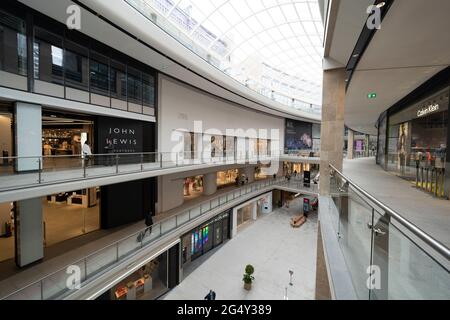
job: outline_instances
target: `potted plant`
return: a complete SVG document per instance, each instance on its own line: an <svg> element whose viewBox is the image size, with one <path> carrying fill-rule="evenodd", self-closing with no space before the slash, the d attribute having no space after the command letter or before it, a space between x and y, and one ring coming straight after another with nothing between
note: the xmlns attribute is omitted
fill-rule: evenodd
<svg viewBox="0 0 450 320"><path fill-rule="evenodd" d="M249 290L251 289L252 282L254 281L254 278L252 274L254 273L254 267L251 265L247 265L245 269L245 272L243 276L244 285L244 289Z"/></svg>

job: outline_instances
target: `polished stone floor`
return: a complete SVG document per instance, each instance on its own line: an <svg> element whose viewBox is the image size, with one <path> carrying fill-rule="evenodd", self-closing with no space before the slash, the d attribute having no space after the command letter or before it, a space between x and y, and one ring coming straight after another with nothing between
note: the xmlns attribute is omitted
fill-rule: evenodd
<svg viewBox="0 0 450 320"><path fill-rule="evenodd" d="M287 208L281 208L268 215L264 215L240 229L236 237L230 240L215 252L201 265L184 279L180 284L163 298L169 300L202 300L211 288L216 292L216 299L221 300L227 299L240 300L265 300L270 299L283 300L286 294L289 300L310 300L315 298L316 255L317 245L317 213L308 214L308 221L300 229L293 229L290 225L290 218L302 211L301 206L303 199L299 198ZM251 291L247 291L243 288L242 275L247 264L251 264L255 267L254 280ZM289 270L293 271L292 287L289 285L290 279Z"/></svg>
<svg viewBox="0 0 450 320"><path fill-rule="evenodd" d="M375 158L362 158L353 160L344 160L344 166L343 173L351 179L357 184L389 207L393 209L427 233L450 248L450 201L436 198L429 194L413 187L410 182L400 178L391 173L385 171L375 163Z"/></svg>

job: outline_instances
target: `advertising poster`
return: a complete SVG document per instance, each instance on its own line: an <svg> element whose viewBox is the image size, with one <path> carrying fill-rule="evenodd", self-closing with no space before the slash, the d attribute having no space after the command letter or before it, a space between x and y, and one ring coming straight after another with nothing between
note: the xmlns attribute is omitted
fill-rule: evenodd
<svg viewBox="0 0 450 320"><path fill-rule="evenodd" d="M288 120L287 118L286 122L285 133L285 150L312 150L313 145L312 132L312 124L305 122L293 120Z"/></svg>

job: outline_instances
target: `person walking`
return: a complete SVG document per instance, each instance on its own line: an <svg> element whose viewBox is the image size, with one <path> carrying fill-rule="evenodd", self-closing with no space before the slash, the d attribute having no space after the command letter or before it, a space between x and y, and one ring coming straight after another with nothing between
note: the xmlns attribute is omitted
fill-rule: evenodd
<svg viewBox="0 0 450 320"><path fill-rule="evenodd" d="M145 224L147 227L145 230L139 233L137 238L137 242L142 242L148 230L150 236L152 231L152 227L153 223L152 214L150 211L145 217Z"/></svg>
<svg viewBox="0 0 450 320"><path fill-rule="evenodd" d="M152 231L153 220L152 216L152 212L150 212L146 215L145 219L145 223L147 227L148 228L144 231L146 232L148 231L150 235Z"/></svg>
<svg viewBox="0 0 450 320"><path fill-rule="evenodd" d="M205 296L204 300L215 300L216 298L216 293L212 290L210 290L208 294Z"/></svg>
<svg viewBox="0 0 450 320"><path fill-rule="evenodd" d="M86 140L82 147L82 152L83 166L85 166L89 165L89 164L92 154L88 139Z"/></svg>

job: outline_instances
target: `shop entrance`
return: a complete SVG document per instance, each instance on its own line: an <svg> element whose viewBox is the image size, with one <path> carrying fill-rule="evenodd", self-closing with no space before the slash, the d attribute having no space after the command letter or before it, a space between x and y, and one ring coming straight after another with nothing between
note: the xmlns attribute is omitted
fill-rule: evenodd
<svg viewBox="0 0 450 320"><path fill-rule="evenodd" d="M230 237L229 230L230 212L228 211L215 217L199 227L196 228L182 237L182 260L183 268L196 259L207 253L214 248L218 247Z"/></svg>
<svg viewBox="0 0 450 320"><path fill-rule="evenodd" d="M43 236L43 243L45 247L50 247L65 241L96 231L100 229L100 188L91 188L80 190L60 193L46 196L42 198ZM13 259L15 255L15 229L14 202L0 203L0 262Z"/></svg>
<svg viewBox="0 0 450 320"><path fill-rule="evenodd" d="M189 177L185 178L184 181L184 199L187 200L191 200L203 194L203 175L199 175L201 176Z"/></svg>
<svg viewBox="0 0 450 320"><path fill-rule="evenodd" d="M44 158L43 169L77 167L81 165L81 152L83 144L88 140L92 151L94 148L93 134L94 126L93 119L83 116L68 114L61 114L53 112L44 111L42 117L42 155L47 156L67 156L58 158L54 157Z"/></svg>
<svg viewBox="0 0 450 320"><path fill-rule="evenodd" d="M217 172L217 185L218 189L226 187L232 185L237 184L237 180L239 177L239 173L238 169L232 169L234 170L230 170Z"/></svg>
<svg viewBox="0 0 450 320"><path fill-rule="evenodd" d="M13 172L13 168L14 164L12 160L6 158L13 156L13 149L14 144L13 135L13 119L12 106L6 103L0 102L0 149L1 153L0 156L5 158L0 163L0 174Z"/></svg>
<svg viewBox="0 0 450 320"><path fill-rule="evenodd" d="M48 196L42 199L44 226L44 243L46 247L95 231L100 229L100 188L91 188L69 192L65 192Z"/></svg>

